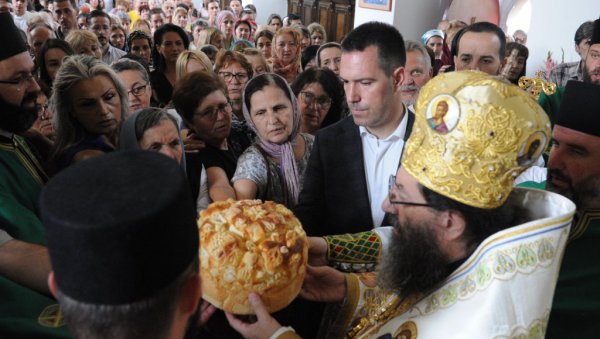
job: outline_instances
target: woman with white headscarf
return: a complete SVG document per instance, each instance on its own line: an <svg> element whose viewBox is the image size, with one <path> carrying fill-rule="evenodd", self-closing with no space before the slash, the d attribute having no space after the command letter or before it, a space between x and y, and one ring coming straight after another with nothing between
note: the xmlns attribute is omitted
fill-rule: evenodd
<svg viewBox="0 0 600 339"><path fill-rule="evenodd" d="M271 200L285 205L290 208L295 207L302 186L304 173L308 162L314 139L312 135L300 133L300 111L294 95L284 78L274 74L266 73L253 78L245 87L243 99L243 113L248 124L254 131L258 137L255 143L244 152L238 161L237 168L232 181L238 199L250 199L259 198L263 200Z"/></svg>

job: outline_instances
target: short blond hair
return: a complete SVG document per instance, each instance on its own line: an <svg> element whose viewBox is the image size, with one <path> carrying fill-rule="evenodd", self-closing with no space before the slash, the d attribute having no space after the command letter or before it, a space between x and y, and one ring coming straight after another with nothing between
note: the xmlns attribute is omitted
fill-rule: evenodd
<svg viewBox="0 0 600 339"><path fill-rule="evenodd" d="M96 44L100 48L101 46L97 37L95 34L87 30L71 30L65 38L65 40L73 49L77 54L82 47L87 46L92 44Z"/></svg>
<svg viewBox="0 0 600 339"><path fill-rule="evenodd" d="M176 79L178 80L182 78L187 72L187 65L190 60L195 60L201 63L207 73L213 73L213 68L212 63L206 54L203 52L195 50L186 50L179 55L176 62Z"/></svg>

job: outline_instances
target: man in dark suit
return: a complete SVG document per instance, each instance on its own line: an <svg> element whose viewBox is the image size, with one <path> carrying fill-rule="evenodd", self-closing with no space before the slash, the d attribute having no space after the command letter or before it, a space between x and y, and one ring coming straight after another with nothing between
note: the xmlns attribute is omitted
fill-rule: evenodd
<svg viewBox="0 0 600 339"><path fill-rule="evenodd" d="M406 56L403 38L394 27L384 23L370 22L357 27L343 40L340 75L343 82L348 105L352 116L317 133L305 177L304 185L295 211L309 235L321 235L365 231L385 224L384 213L380 207L386 196L388 177L396 172L405 142L410 133L414 119L403 104L401 98L401 84L404 78L404 68Z"/></svg>

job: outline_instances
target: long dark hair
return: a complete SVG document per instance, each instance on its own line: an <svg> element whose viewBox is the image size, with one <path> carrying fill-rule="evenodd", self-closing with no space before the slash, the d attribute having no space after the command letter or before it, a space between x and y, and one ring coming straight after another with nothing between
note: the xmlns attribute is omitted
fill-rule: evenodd
<svg viewBox="0 0 600 339"><path fill-rule="evenodd" d="M162 26L155 31L154 36L154 46L152 50L152 60L154 65L158 71L163 72L165 71L166 64L164 59L162 55L158 52L158 48L162 43L163 37L166 33L170 32L174 32L178 34L181 38L184 44L184 48L187 50L189 46L189 39L187 35L184 30L180 27L173 24L167 23Z"/></svg>
<svg viewBox="0 0 600 339"><path fill-rule="evenodd" d="M75 53L72 47L68 43L63 40L57 39L49 39L41 47L39 56L38 65L40 69L40 80L45 83L45 85L51 88L53 82L48 73L45 62L47 53L50 49L57 48L62 50L67 56L74 55Z"/></svg>
<svg viewBox="0 0 600 339"><path fill-rule="evenodd" d="M328 69L320 68L310 68L299 75L292 84L291 87L294 94L297 97L302 89L308 85L314 83L319 83L332 100L332 103L326 116L322 123L321 128L328 126L342 119L345 96L343 87L339 79L334 72Z"/></svg>

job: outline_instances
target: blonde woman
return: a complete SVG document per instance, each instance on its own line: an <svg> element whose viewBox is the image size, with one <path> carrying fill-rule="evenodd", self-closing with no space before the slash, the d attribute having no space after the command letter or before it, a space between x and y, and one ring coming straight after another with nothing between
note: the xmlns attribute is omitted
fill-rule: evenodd
<svg viewBox="0 0 600 339"><path fill-rule="evenodd" d="M298 74L302 71L300 62L301 56L300 45L302 38L302 34L295 28L286 27L280 29L274 34L272 45L272 56L269 61L272 66L273 72L285 78L288 83L292 83Z"/></svg>
<svg viewBox="0 0 600 339"><path fill-rule="evenodd" d="M324 27L318 23L314 22L307 27L307 28L310 34L311 42L312 45L320 45L326 42L327 42L327 36Z"/></svg>
<svg viewBox="0 0 600 339"><path fill-rule="evenodd" d="M176 64L176 76L177 80L181 79L185 74L190 73L196 71L204 71L209 73L213 73L212 63L206 54L200 51L193 50L189 50L181 53L178 58Z"/></svg>
<svg viewBox="0 0 600 339"><path fill-rule="evenodd" d="M101 46L95 34L90 31L86 30L71 30L64 40L72 47L76 54L80 54L92 56L102 61L102 53Z"/></svg>

